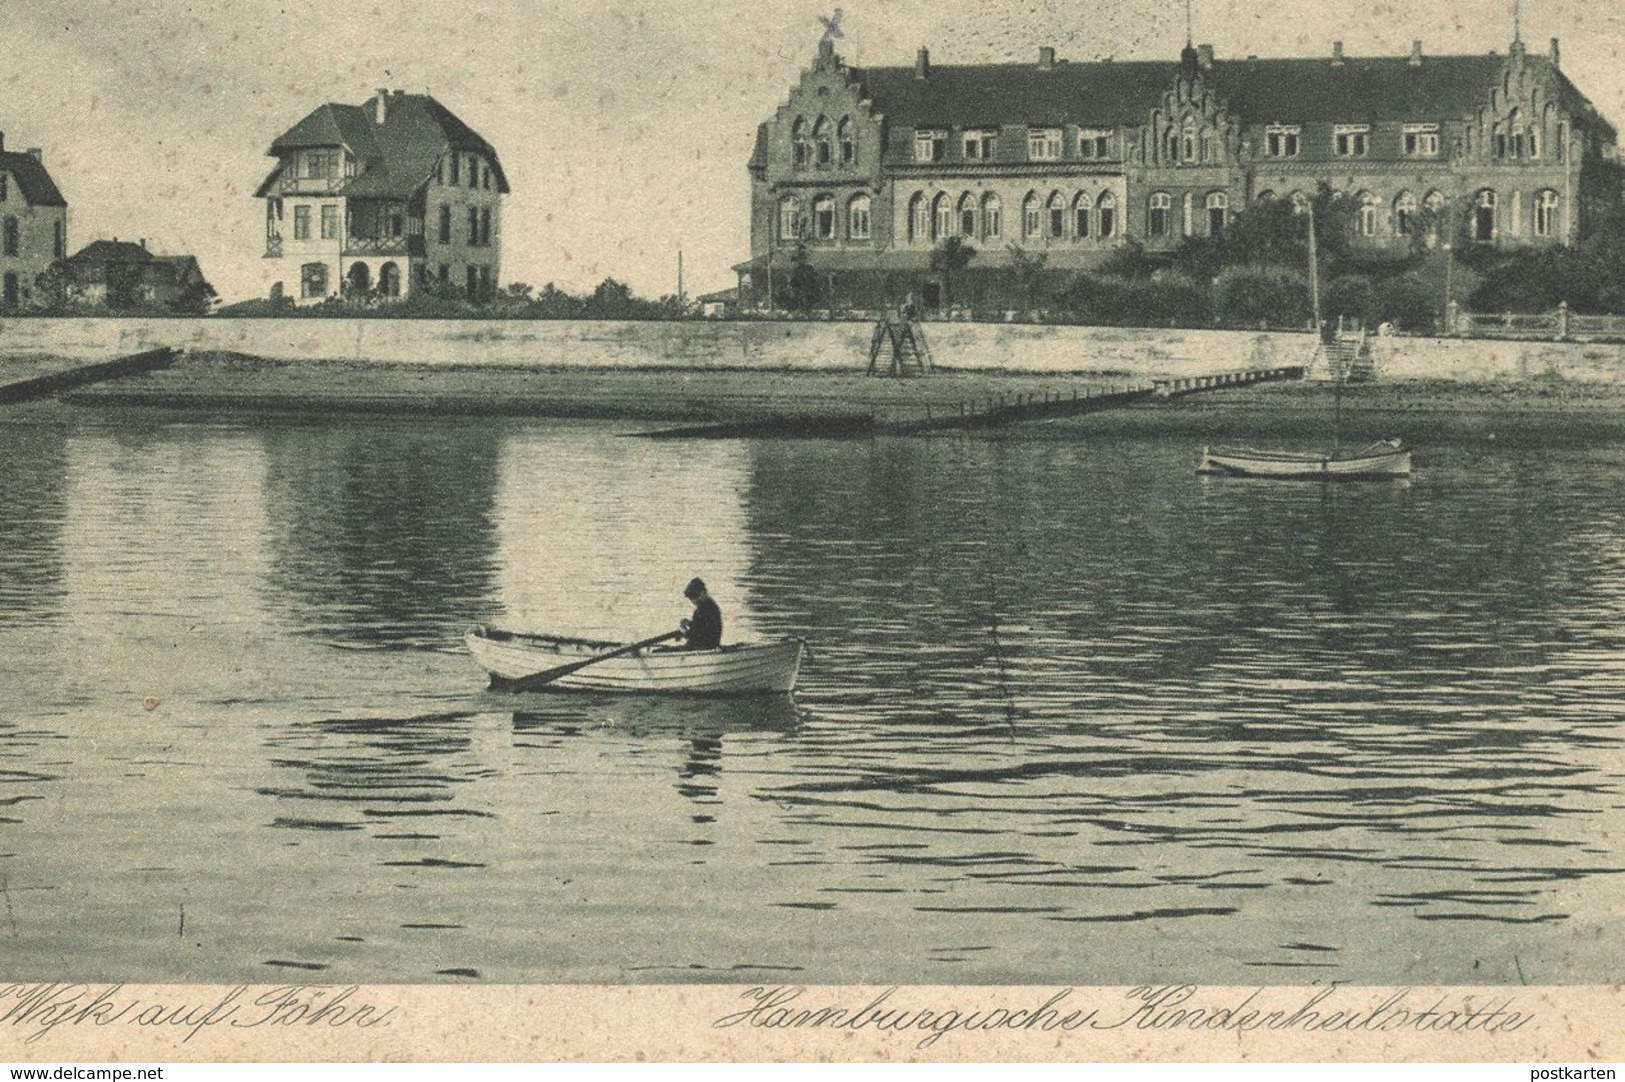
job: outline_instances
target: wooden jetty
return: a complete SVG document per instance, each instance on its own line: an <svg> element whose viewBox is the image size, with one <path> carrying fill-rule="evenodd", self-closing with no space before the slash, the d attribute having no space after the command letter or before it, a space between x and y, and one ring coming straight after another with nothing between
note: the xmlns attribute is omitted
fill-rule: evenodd
<svg viewBox="0 0 1625 1082"><path fill-rule="evenodd" d="M170 348L159 348L105 362L100 362L11 382L0 386L0 404L15 404L43 399L80 386L133 375L139 375L170 366L180 357L180 351Z"/></svg>
<svg viewBox="0 0 1625 1082"><path fill-rule="evenodd" d="M1303 366L1282 366L1200 376L1015 394L996 394L957 401L928 403L890 414L843 412L768 415L740 420L667 429L636 434L655 439L786 438L830 438L883 435L918 435L941 432L993 429L1021 423L1044 421L1209 391L1242 387L1265 382L1302 379Z"/></svg>

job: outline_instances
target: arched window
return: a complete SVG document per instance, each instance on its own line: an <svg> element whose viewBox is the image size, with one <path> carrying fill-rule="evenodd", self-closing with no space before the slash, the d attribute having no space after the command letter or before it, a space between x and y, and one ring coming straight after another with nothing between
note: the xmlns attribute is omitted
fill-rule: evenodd
<svg viewBox="0 0 1625 1082"><path fill-rule="evenodd" d="M1187 117L1182 130L1180 146L1181 152L1181 160L1188 163L1197 160L1197 131L1195 122L1193 118Z"/></svg>
<svg viewBox="0 0 1625 1082"><path fill-rule="evenodd" d="M1179 129L1170 127L1166 135L1164 153L1165 163L1176 163L1179 159Z"/></svg>
<svg viewBox="0 0 1625 1082"><path fill-rule="evenodd" d="M1098 236L1102 239L1108 239L1115 235L1115 225L1116 201L1114 195L1110 192L1105 192L1100 197L1097 203L1098 221Z"/></svg>
<svg viewBox="0 0 1625 1082"><path fill-rule="evenodd" d="M1491 243L1495 240L1497 223L1496 206L1496 194L1493 190L1485 189L1476 194L1474 201L1473 238L1477 243Z"/></svg>
<svg viewBox="0 0 1625 1082"><path fill-rule="evenodd" d="M328 266L324 263L306 263L301 268L301 296L305 298L325 298L328 294Z"/></svg>
<svg viewBox="0 0 1625 1082"><path fill-rule="evenodd" d="M1206 199L1206 207L1208 223L1208 233L1215 236L1222 232L1226 225L1228 203L1227 194L1223 192L1210 192Z"/></svg>
<svg viewBox="0 0 1625 1082"><path fill-rule="evenodd" d="M400 272L398 264L392 261L384 263L379 269L378 282L378 292L385 297L398 297L400 293Z"/></svg>
<svg viewBox="0 0 1625 1082"><path fill-rule="evenodd" d="M932 240L941 240L953 234L953 206L946 193L939 193L933 201L933 217L934 231L932 235Z"/></svg>
<svg viewBox="0 0 1625 1082"><path fill-rule="evenodd" d="M1091 224L1093 204L1087 193L1079 192L1073 201L1074 236L1079 239L1087 239L1091 234Z"/></svg>
<svg viewBox="0 0 1625 1082"><path fill-rule="evenodd" d="M1060 193L1054 192L1049 198L1047 205L1048 234L1051 239L1059 239L1066 236L1066 208L1065 203Z"/></svg>
<svg viewBox="0 0 1625 1082"><path fill-rule="evenodd" d="M871 198L866 194L857 194L848 203L848 238L854 240L869 240L871 235Z"/></svg>
<svg viewBox="0 0 1625 1082"><path fill-rule="evenodd" d="M849 117L843 117L839 122L837 128L837 137L839 145L840 162L841 166L850 166L856 164L856 143L853 123Z"/></svg>
<svg viewBox="0 0 1625 1082"><path fill-rule="evenodd" d="M1149 201L1148 234L1153 237L1167 237L1171 231L1170 215L1172 204L1171 196L1165 192L1156 192L1151 195Z"/></svg>
<svg viewBox="0 0 1625 1082"><path fill-rule="evenodd" d="M976 200L971 193L965 192L959 201L958 212L959 234L966 238L974 238L977 234L977 227Z"/></svg>
<svg viewBox="0 0 1625 1082"><path fill-rule="evenodd" d="M439 210L439 227L438 231L440 244L451 244L452 224L452 211L449 204L441 204ZM296 208L296 239L299 233L297 216L300 208ZM308 221L305 227L305 235L308 236Z"/></svg>
<svg viewBox="0 0 1625 1082"><path fill-rule="evenodd" d="M781 197L778 208L778 224L779 240L786 241L798 239L801 234L800 201L792 196Z"/></svg>
<svg viewBox="0 0 1625 1082"><path fill-rule="evenodd" d="M1267 189L1257 193L1254 198L1254 203L1267 203L1276 199L1278 195L1272 190Z"/></svg>
<svg viewBox="0 0 1625 1082"><path fill-rule="evenodd" d="M1417 203L1413 194L1408 191L1403 191L1396 198L1393 204L1393 225L1395 234L1401 236L1410 236L1413 231L1417 209Z"/></svg>
<svg viewBox="0 0 1625 1082"><path fill-rule="evenodd" d="M1378 210L1379 201L1375 195L1369 192L1361 192L1356 197L1355 227L1358 235L1364 237L1374 237L1377 232Z"/></svg>
<svg viewBox="0 0 1625 1082"><path fill-rule="evenodd" d="M1042 206L1039 197L1034 193L1029 193L1023 204L1023 233L1025 237L1031 239L1038 238L1042 232Z"/></svg>
<svg viewBox="0 0 1625 1082"><path fill-rule="evenodd" d="M3 222L3 251L5 256L18 256L20 247L20 234L18 218L11 216L6 216Z"/></svg>
<svg viewBox="0 0 1625 1082"><path fill-rule="evenodd" d="M982 198L982 214L983 236L988 239L996 239L1000 237L1002 232L1002 206L1001 202L996 194L989 192Z"/></svg>
<svg viewBox="0 0 1625 1082"><path fill-rule="evenodd" d="M829 168L833 161L833 152L829 120L821 115L814 123L812 131L812 137L815 150L815 163L819 169Z"/></svg>
<svg viewBox="0 0 1625 1082"><path fill-rule="evenodd" d="M931 234L931 219L930 204L923 193L916 193L909 202L909 241L916 243L929 242Z"/></svg>
<svg viewBox="0 0 1625 1082"><path fill-rule="evenodd" d="M352 296L362 296L370 292L372 285L370 267L364 262L359 261L352 264L346 278L346 288Z"/></svg>
<svg viewBox="0 0 1625 1082"><path fill-rule="evenodd" d="M1201 133L1200 140L1200 157L1202 162L1216 162L1220 160L1219 145L1213 132L1209 129L1204 128Z"/></svg>
<svg viewBox="0 0 1625 1082"><path fill-rule="evenodd" d="M793 151L793 161L796 168L806 168L810 163L810 146L807 133L807 123L804 118L797 117L792 126L791 135Z"/></svg>
<svg viewBox="0 0 1625 1082"><path fill-rule="evenodd" d="M1550 237L1557 231L1557 214L1559 206L1559 197L1557 192L1548 189L1536 193L1534 200L1534 232L1537 237Z"/></svg>
<svg viewBox="0 0 1625 1082"><path fill-rule="evenodd" d="M823 194L814 198L812 219L813 231L813 238L820 241L832 241L835 237L835 201L833 195Z"/></svg>
<svg viewBox="0 0 1625 1082"><path fill-rule="evenodd" d="M1521 112L1515 108L1508 116L1507 125L1509 136L1509 151L1511 156L1515 158L1522 158L1525 152L1526 132Z"/></svg>

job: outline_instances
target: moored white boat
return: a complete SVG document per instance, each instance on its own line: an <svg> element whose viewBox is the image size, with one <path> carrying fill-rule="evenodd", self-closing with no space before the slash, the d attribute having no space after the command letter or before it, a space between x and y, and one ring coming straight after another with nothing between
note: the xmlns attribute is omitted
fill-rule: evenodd
<svg viewBox="0 0 1625 1082"><path fill-rule="evenodd" d="M1241 448L1205 447L1196 471L1203 474L1283 479L1388 479L1409 477L1412 465L1411 451L1396 440L1379 441L1359 451L1322 453Z"/></svg>
<svg viewBox="0 0 1625 1082"><path fill-rule="evenodd" d="M545 685L550 688L607 692L713 695L785 694L794 690L804 647L799 638L769 642L726 645L714 650L691 650L651 647L581 667ZM530 676L622 648L627 644L512 631L480 626L465 634L465 641L477 662L490 674L492 687L503 688Z"/></svg>

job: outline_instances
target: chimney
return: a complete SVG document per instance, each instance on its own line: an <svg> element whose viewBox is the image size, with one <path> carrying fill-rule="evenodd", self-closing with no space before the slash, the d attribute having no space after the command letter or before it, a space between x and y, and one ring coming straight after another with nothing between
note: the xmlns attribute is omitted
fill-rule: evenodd
<svg viewBox="0 0 1625 1082"><path fill-rule="evenodd" d="M1413 67L1420 66L1422 62L1422 39L1414 39L1412 43L1412 47L1409 59L1409 65Z"/></svg>
<svg viewBox="0 0 1625 1082"><path fill-rule="evenodd" d="M393 91L393 96L398 97L404 97L405 93L404 89L397 89Z"/></svg>
<svg viewBox="0 0 1625 1082"><path fill-rule="evenodd" d="M1342 66L1344 62L1343 45L1342 41L1334 41L1332 48L1332 66Z"/></svg>
<svg viewBox="0 0 1625 1082"><path fill-rule="evenodd" d="M915 79L924 79L928 77L929 73L929 52L927 48L923 46L918 50L915 72Z"/></svg>
<svg viewBox="0 0 1625 1082"><path fill-rule="evenodd" d="M37 147L35 148L28 148L26 152L36 163L42 163L42 149Z"/></svg>
<svg viewBox="0 0 1625 1082"><path fill-rule="evenodd" d="M1550 61L1554 67L1560 67L1560 49L1559 40L1556 36L1550 39ZM0 149L4 149L1 145Z"/></svg>
<svg viewBox="0 0 1625 1082"><path fill-rule="evenodd" d="M1204 71L1211 70L1214 59L1214 50L1212 44L1199 44L1197 48L1198 54L1198 67Z"/></svg>
<svg viewBox="0 0 1625 1082"><path fill-rule="evenodd" d="M139 246L144 250L148 249L147 248L147 238L140 238L138 242Z"/></svg>
<svg viewBox="0 0 1625 1082"><path fill-rule="evenodd" d="M389 93L387 88L378 88L375 103L375 122L378 126L386 123Z"/></svg>
<svg viewBox="0 0 1625 1082"><path fill-rule="evenodd" d="M1039 61L1038 66L1040 70L1047 71L1053 70L1055 63L1055 48L1048 46L1044 46L1039 48Z"/></svg>

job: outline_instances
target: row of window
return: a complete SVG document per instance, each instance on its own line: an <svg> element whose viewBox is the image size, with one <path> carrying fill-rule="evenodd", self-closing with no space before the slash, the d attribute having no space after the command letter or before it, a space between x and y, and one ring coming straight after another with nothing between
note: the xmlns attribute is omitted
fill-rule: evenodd
<svg viewBox="0 0 1625 1082"><path fill-rule="evenodd" d="M21 253L21 224L18 218L7 215L0 223L0 253L7 257L18 257ZM64 224L59 220L52 222L53 228L53 257L59 259L65 257L66 238Z"/></svg>
<svg viewBox="0 0 1625 1082"><path fill-rule="evenodd" d="M944 192L932 197L917 191L908 203L907 240L911 243L933 243L954 235L977 240L997 240L1003 236L1002 201L992 192L978 198L967 192L956 201ZM1117 200L1110 191L1096 197L1081 191L1069 199L1055 191L1046 200L1032 192L1022 201L1021 234L1024 239L1110 239L1118 232ZM800 198L785 195L779 202L779 240L867 240L871 238L872 199L861 192L846 201L843 235L834 196L826 194L814 198L810 215L804 214ZM1213 191L1203 197L1199 220L1195 194L1184 194L1177 224L1172 193L1157 191L1147 197L1146 233L1151 238L1172 238L1177 227L1185 236L1198 232L1198 221L1205 221L1207 234L1216 235L1227 226L1230 212L1227 192ZM1498 213L1498 196L1486 188L1474 194L1469 231L1476 241L1489 242L1502 232L1523 233L1522 199L1514 192L1509 210ZM1427 211L1428 230L1436 236L1445 197L1435 189L1420 199L1404 190L1387 205L1391 213L1386 227L1396 236L1413 236ZM1356 235L1373 238L1384 232L1381 197L1364 190L1353 197L1353 224ZM1531 230L1534 237L1552 237L1559 230L1560 195L1549 188L1533 195ZM1287 196L1301 214L1311 200L1296 190ZM1258 195L1260 201L1277 198L1271 190Z"/></svg>
<svg viewBox="0 0 1625 1082"><path fill-rule="evenodd" d="M373 292L382 297L397 297L401 294L402 279L399 265L392 261L380 265L375 287L368 264L361 262L353 263L345 279L346 287L358 295ZM330 295L330 267L327 263L313 262L301 266L300 281L301 297L307 299L324 299ZM465 269L465 291L470 298L487 299L495 292L491 266L467 265ZM436 281L443 286L451 286L452 273L450 264L439 264L437 271L424 264L419 269L419 282L426 286Z"/></svg>
<svg viewBox="0 0 1625 1082"><path fill-rule="evenodd" d="M1063 159L1065 141L1062 129L1054 127L1029 127L1026 134L1027 161L1057 161ZM962 130L958 144L960 155L966 161L991 160L997 156L999 132L996 128ZM915 162L927 163L946 160L950 134L947 129L920 129L915 132L913 155ZM1085 129L1078 132L1076 144L1077 158L1084 160L1098 160L1113 157L1114 132L1107 129Z"/></svg>
<svg viewBox="0 0 1625 1082"><path fill-rule="evenodd" d="M477 154L450 152L437 163L436 174L437 183L442 186L465 186L472 189L490 190L492 186L492 172L489 164Z"/></svg>
<svg viewBox="0 0 1625 1082"><path fill-rule="evenodd" d="M489 247L492 242L491 213L489 208L468 207L467 212L467 229L465 243L472 247ZM439 210L438 237L441 244L453 244L453 210L448 204L441 204Z"/></svg>
<svg viewBox="0 0 1625 1082"><path fill-rule="evenodd" d="M1081 191L1068 200L1056 191L1043 201L1036 193L1029 193L1022 205L1021 232L1026 239L1107 239L1117 235L1117 198L1109 191L1096 196ZM913 243L935 242L955 235L984 241L997 240L1003 237L1002 202L995 193L986 193L979 199L967 192L954 202L945 192L930 198L918 192L910 200L908 210L908 240Z"/></svg>
<svg viewBox="0 0 1625 1082"><path fill-rule="evenodd" d="M830 168L838 160L841 166L851 166L857 163L857 148L854 124L850 117L843 117L833 126L827 117L819 116L810 123L802 116L793 121L791 132L794 164L796 168Z"/></svg>

